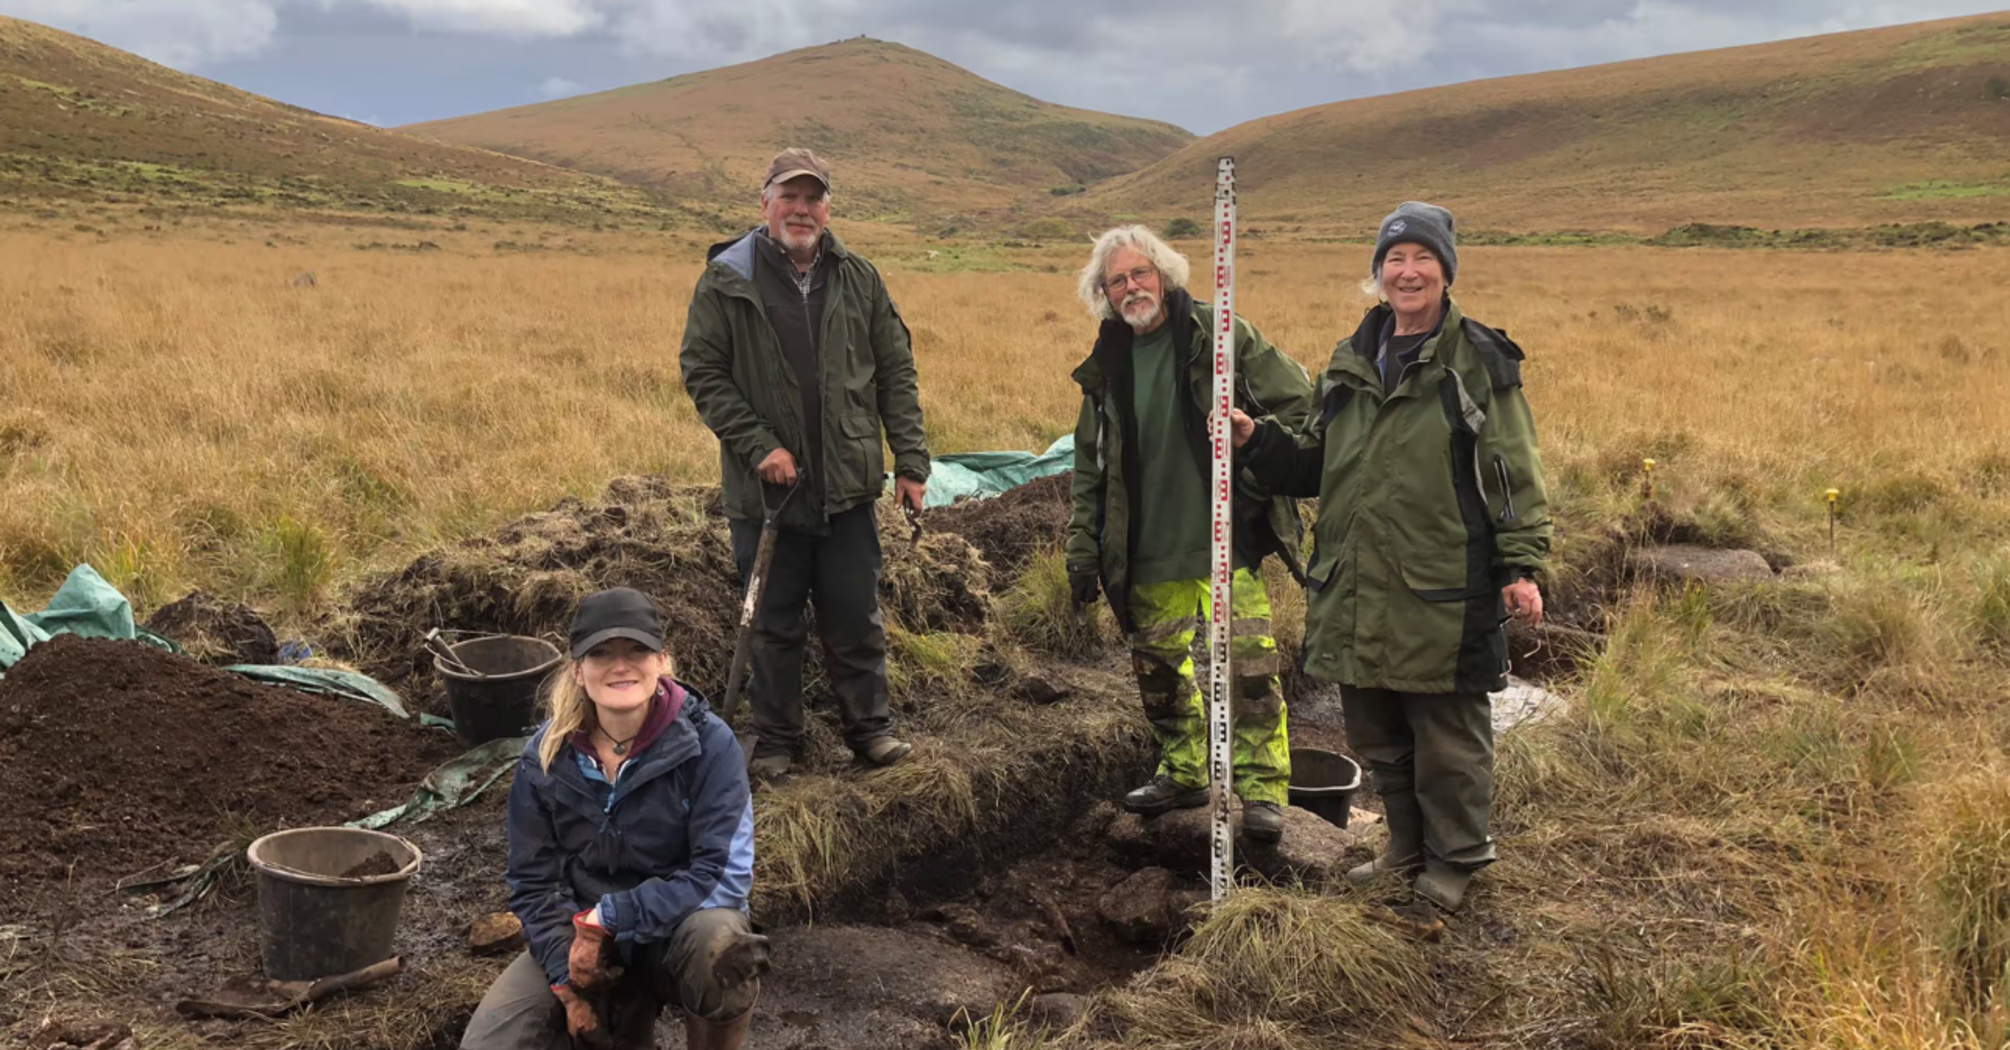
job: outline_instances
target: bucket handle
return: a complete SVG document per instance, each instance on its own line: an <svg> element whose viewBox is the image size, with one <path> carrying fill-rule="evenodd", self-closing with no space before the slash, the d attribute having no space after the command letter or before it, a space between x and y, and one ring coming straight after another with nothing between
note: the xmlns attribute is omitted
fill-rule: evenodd
<svg viewBox="0 0 2010 1050"><path fill-rule="evenodd" d="M448 668L471 678L488 678L487 674L470 667L457 656L452 649L441 637L443 631L439 628L432 628L424 637L424 642L428 650L434 653ZM469 632L449 632L453 633L471 633Z"/></svg>

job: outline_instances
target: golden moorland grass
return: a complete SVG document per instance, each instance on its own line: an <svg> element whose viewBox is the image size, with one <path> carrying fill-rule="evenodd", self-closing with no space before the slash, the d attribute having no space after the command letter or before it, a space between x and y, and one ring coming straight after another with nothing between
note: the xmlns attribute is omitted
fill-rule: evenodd
<svg viewBox="0 0 2010 1050"><path fill-rule="evenodd" d="M716 476L715 446L682 393L675 356L700 246L666 239L566 237L557 251L496 251L500 228L435 236L443 251L358 250L379 234L307 229L274 248L252 227L235 241L6 233L0 252L0 594L20 602L46 593L72 563L89 559L148 605L191 585L307 608L354 568L472 533L567 494L592 494L613 474L658 470L692 482ZM1999 427L2010 362L2010 322L1990 301L2010 267L2003 253L1808 254L1640 249L1470 249L1457 293L1466 309L1522 341L1552 482L1569 501L1611 500L1644 455L1657 457L1664 491L1691 494L1721 516L1807 539L1819 527L1821 490L1842 487L1846 517L1896 511L1925 544L1975 533L1964 500L1994 500L2010 474L2010 439ZM934 450L1040 447L1071 428L1079 394L1066 375L1085 353L1094 329L1072 294L1073 249L969 251L989 272L960 272L867 230L913 333ZM1350 286L1366 248L1262 242L1244 250L1240 301L1244 314L1315 372L1364 306Z"/></svg>
<svg viewBox="0 0 2010 1050"><path fill-rule="evenodd" d="M2010 956L2010 711L2001 684L2010 665L2010 439L2003 435L2010 324L1992 295L2010 273L2006 252L1830 254L1643 249L1473 249L1464 255L1461 304L1522 342L1557 513L1562 580L1609 584L1609 552L1672 517L1712 542L1749 544L1802 563L1776 583L1686 591L1619 590L1600 611L1603 637L1567 685L1572 711L1503 741L1499 825L1504 854L1444 946L1416 951L1375 938L1351 895L1256 891L1208 921L1180 961L1100 998L1063 1044L1313 1048L1344 1031L1362 1045L1999 1047L2007 1026ZM194 585L250 599L296 625L359 572L640 470L710 481L716 454L679 388L674 349L700 246L628 236L551 235L543 252L496 248L540 239L506 227L439 234L439 252L357 249L395 234L291 228L268 249L262 228L214 227L165 240L13 229L0 246L0 597L33 608L74 561L90 560L147 607ZM1092 330L1070 289L1078 249L920 245L859 228L851 239L881 262L913 332L936 450L1042 446L1070 426L1078 396L1066 378ZM1239 304L1274 340L1315 369L1364 305L1351 287L1366 247L1254 241L1246 247ZM1842 489L1838 551L1828 555L1822 490ZM1373 950L1357 956L1321 948L1336 927ZM1642 500L1641 458L1657 460L1654 506Z"/></svg>

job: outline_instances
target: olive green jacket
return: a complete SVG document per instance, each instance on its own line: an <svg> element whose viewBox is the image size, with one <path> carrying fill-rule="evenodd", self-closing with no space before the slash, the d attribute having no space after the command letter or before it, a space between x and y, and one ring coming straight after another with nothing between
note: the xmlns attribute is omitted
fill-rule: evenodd
<svg viewBox="0 0 2010 1050"><path fill-rule="evenodd" d="M898 474L926 481L930 467L909 332L875 268L828 232L824 251L837 260L827 287L820 351L823 415L824 477L807 479L807 488L789 503L781 522L784 527L821 533L831 516L877 498L885 486L884 432ZM787 448L806 472L803 412L798 379L786 361L754 281L755 233L713 247L692 296L680 354L683 383L702 421L720 438L723 502L728 517L759 522L763 517L763 488L770 503L780 504L785 491L759 483L753 469L777 448Z"/></svg>
<svg viewBox="0 0 2010 1050"><path fill-rule="evenodd" d="M1174 346L1188 348L1180 362L1181 384L1193 395L1181 404L1188 440L1186 447L1142 449L1137 438L1131 353L1133 330L1120 320L1103 322L1092 354L1072 375L1085 394L1076 429L1072 516L1064 549L1070 573L1096 571L1120 623L1129 631L1130 554L1139 530L1150 526L1131 513L1139 504L1143 455L1193 455L1204 473L1209 469L1207 418L1213 401L1213 377L1208 358L1212 345L1214 307L1175 289L1165 300ZM1312 407L1312 386L1304 368L1271 345L1255 327L1236 316L1233 341L1236 355L1237 407L1258 418L1272 416L1294 431L1302 426ZM1273 493L1243 472L1235 489L1235 564L1253 568L1272 552L1282 555L1295 574L1299 572L1298 544L1303 535L1294 500Z"/></svg>
<svg viewBox="0 0 2010 1050"><path fill-rule="evenodd" d="M1350 686L1422 693L1489 691L1502 687L1506 666L1503 587L1520 575L1539 579L1549 554L1551 526L1535 430L1521 382L1522 351L1504 334L1470 321L1448 297L1442 324L1385 398L1376 360L1394 315L1386 304L1370 311L1354 335L1340 343L1320 384L1319 412L1296 434L1273 424L1262 425L1243 451L1249 469L1278 492L1321 498L1309 576L1305 669L1316 677Z"/></svg>

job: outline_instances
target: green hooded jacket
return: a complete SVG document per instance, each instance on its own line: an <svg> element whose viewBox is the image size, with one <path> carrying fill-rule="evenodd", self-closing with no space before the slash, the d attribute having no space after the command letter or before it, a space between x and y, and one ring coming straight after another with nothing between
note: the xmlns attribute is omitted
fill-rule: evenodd
<svg viewBox="0 0 2010 1050"><path fill-rule="evenodd" d="M1385 333L1393 330L1393 311L1385 304L1370 311L1355 334L1340 343L1320 384L1319 411L1308 426L1294 433L1273 424L1263 424L1243 450L1245 463L1259 479L1280 493L1321 498L1308 584L1305 669L1318 678L1350 686L1422 693L1490 691L1502 688L1507 663L1502 588L1520 575L1539 579L1549 554L1551 525L1534 425L1521 385L1522 351L1504 334L1465 318L1448 296L1441 324L1385 398L1375 362Z"/></svg>
<svg viewBox="0 0 2010 1050"><path fill-rule="evenodd" d="M1096 571L1120 623L1129 631L1130 555L1141 522L1130 511L1139 504L1143 454L1193 455L1205 472L1209 462L1207 418L1213 399L1213 376L1207 360L1212 347L1213 305L1197 302L1181 289L1165 296L1174 347L1189 348L1180 365L1181 383L1192 395L1179 406L1186 417L1187 448L1141 450L1133 412L1132 329L1120 320L1104 320L1091 356L1072 373L1085 394L1076 432L1072 515L1064 550L1070 573ZM1238 407L1255 417L1271 416L1295 432L1303 425L1313 405L1312 386L1304 368L1271 345L1254 326L1239 316L1234 321ZM1282 554L1295 575L1299 573L1298 544L1303 532L1294 500L1272 494L1244 471L1235 492L1235 562L1253 570L1270 553Z"/></svg>
<svg viewBox="0 0 2010 1050"><path fill-rule="evenodd" d="M882 429L898 475L926 481L930 467L909 333L877 270L827 231L825 252L837 260L827 286L821 345L824 477L808 479L808 488L788 505L780 525L802 531L823 532L830 516L876 499L884 489L885 463ZM753 469L777 448L786 448L807 471L802 403L796 375L787 363L754 281L755 233L713 247L693 293L679 357L684 383L701 419L720 440L724 507L729 518L762 521L764 487L771 503L780 503L785 490L761 484Z"/></svg>

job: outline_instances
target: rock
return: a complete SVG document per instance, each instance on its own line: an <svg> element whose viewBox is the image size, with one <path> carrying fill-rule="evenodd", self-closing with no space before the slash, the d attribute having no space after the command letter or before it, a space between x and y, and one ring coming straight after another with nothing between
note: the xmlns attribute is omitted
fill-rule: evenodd
<svg viewBox="0 0 2010 1050"><path fill-rule="evenodd" d="M1127 942L1144 945L1159 945L1168 941L1177 926L1182 925L1186 900L1181 896L1177 875L1165 868L1151 867L1140 870L1103 894L1098 903L1098 914Z"/></svg>
<svg viewBox="0 0 2010 1050"><path fill-rule="evenodd" d="M1496 735L1526 725L1531 725L1566 709L1568 705L1561 696L1510 675L1505 690L1490 694L1492 724Z"/></svg>
<svg viewBox="0 0 2010 1050"><path fill-rule="evenodd" d="M522 949L525 943L521 922L512 912L498 912L476 919L470 926L467 936L469 950L478 955L504 954Z"/></svg>
<svg viewBox="0 0 2010 1050"><path fill-rule="evenodd" d="M1072 695L1073 689L1068 684L1050 676L1039 674L1023 677L1015 687L1014 694L1020 699L1030 703L1045 705L1055 703Z"/></svg>
<svg viewBox="0 0 2010 1050"><path fill-rule="evenodd" d="M1628 558L1636 572L1667 581L1709 584L1759 580L1767 582L1776 578L1772 567L1761 554L1748 550L1722 550L1683 544L1642 548L1631 553Z"/></svg>
<svg viewBox="0 0 2010 1050"><path fill-rule="evenodd" d="M1027 1005L1026 1016L1031 1027L1057 1030L1066 1029L1079 1020L1086 1008L1087 1002L1084 996L1068 993L1050 993L1037 996Z"/></svg>
<svg viewBox="0 0 2010 1050"><path fill-rule="evenodd" d="M1285 829L1281 842L1271 845L1254 843L1237 835L1236 862L1272 879L1294 879L1315 883L1338 877L1345 869L1344 855L1355 843L1355 836L1302 808L1284 807ZM1147 821L1127 812L1112 822L1107 833L1111 845L1123 854L1181 872L1200 873L1209 870L1212 855L1210 818L1207 808L1176 810Z"/></svg>

